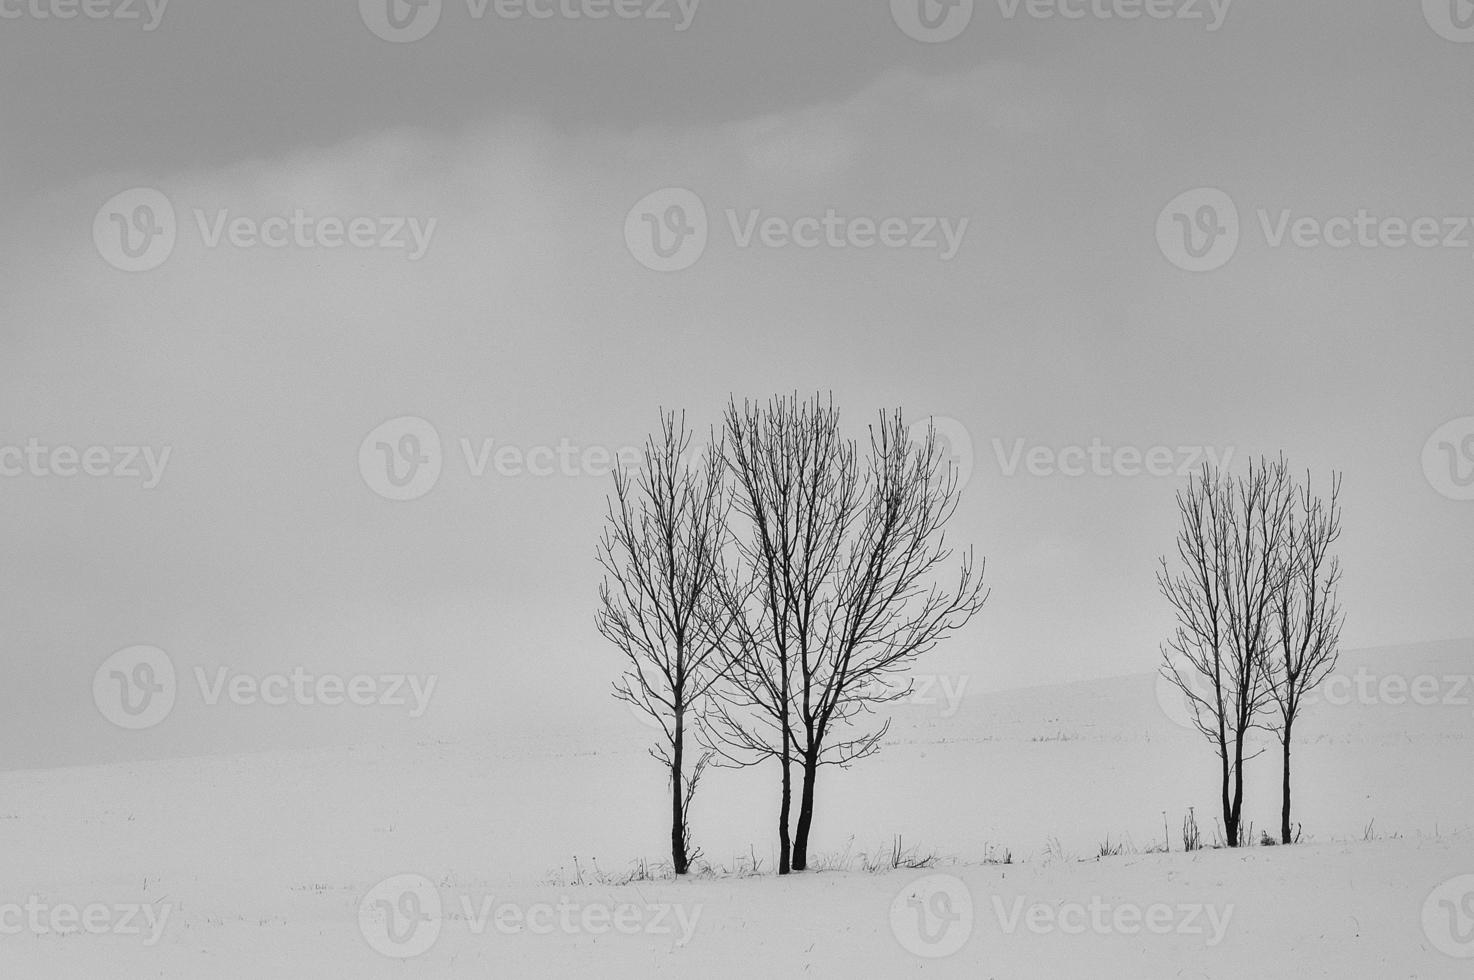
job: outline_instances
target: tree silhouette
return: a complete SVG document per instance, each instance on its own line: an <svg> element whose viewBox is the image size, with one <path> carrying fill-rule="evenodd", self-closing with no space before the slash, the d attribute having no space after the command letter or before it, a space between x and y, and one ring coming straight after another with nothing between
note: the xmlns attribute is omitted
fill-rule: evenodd
<svg viewBox="0 0 1474 980"><path fill-rule="evenodd" d="M687 738L726 662L722 652L731 623L715 584L728 506L722 485L723 457L718 450L693 467L684 461L692 439L683 419L662 411L660 433L647 439L637 473L620 464L614 472L614 496L607 501L606 527L596 553L606 575L599 592L598 630L626 657L625 669L614 687L614 695L657 722L664 736L650 753L669 770L672 861L676 875L685 875L699 852L692 849L688 819L697 784L712 756L705 752L687 773L685 754Z"/></svg>

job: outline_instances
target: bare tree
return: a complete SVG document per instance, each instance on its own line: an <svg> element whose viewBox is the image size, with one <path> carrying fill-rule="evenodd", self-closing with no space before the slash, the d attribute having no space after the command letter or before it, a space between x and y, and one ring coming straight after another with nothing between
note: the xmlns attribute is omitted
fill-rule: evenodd
<svg viewBox="0 0 1474 980"><path fill-rule="evenodd" d="M1179 525L1176 550L1179 569L1174 571L1163 556L1157 575L1158 588L1171 605L1178 623L1173 636L1164 646L1161 673L1179 689L1185 697L1197 728L1214 746L1220 760L1222 814L1226 825L1233 821L1234 802L1231 798L1234 730L1229 706L1237 699L1226 654L1225 597L1220 571L1226 546L1226 528L1221 518L1226 492L1222 475L1205 466L1201 474L1190 478L1188 486L1177 494Z"/></svg>
<svg viewBox="0 0 1474 980"><path fill-rule="evenodd" d="M1281 839L1285 845L1293 842L1291 819L1291 746L1294 727L1305 699L1334 669L1339 657L1339 638L1344 617L1339 604L1340 562L1330 551L1341 535L1340 474L1332 474L1328 500L1315 495L1310 475L1296 494L1295 506L1289 513L1289 526L1277 556L1277 584L1273 612L1276 642L1263 662L1265 679L1277 710L1277 720L1271 725L1280 740L1283 756Z"/></svg>
<svg viewBox="0 0 1474 980"><path fill-rule="evenodd" d="M1274 639L1272 616L1278 592L1278 560L1288 529L1288 515L1295 496L1286 463L1252 460L1247 474L1235 479L1208 464L1177 497L1180 521L1177 544L1178 570L1174 571L1165 557L1161 559L1157 585L1176 613L1177 629L1164 648L1163 675L1184 693L1198 728L1213 745L1220 759L1221 803L1226 840L1234 848L1242 843L1242 814L1246 755L1251 730L1262 726L1261 715L1271 699L1262 664Z"/></svg>
<svg viewBox="0 0 1474 980"><path fill-rule="evenodd" d="M942 588L932 581L952 556L942 532L958 501L956 480L932 432L920 446L913 441L899 412L881 415L862 474L857 445L840 434L838 411L815 398L802 403L796 397L774 400L765 408L729 405L727 431L738 511L750 520L750 534L738 538L736 552L750 585L742 636L716 718L721 742L747 760L777 757L783 769L780 811L780 873L789 850L788 828L792 791L790 768L797 761L804 777L791 849L791 869L806 869L819 769L826 765L846 766L877 751L889 722L862 733L848 730L859 717L908 692L887 681L968 621L985 603L980 567L965 555L954 588Z"/></svg>
<svg viewBox="0 0 1474 980"><path fill-rule="evenodd" d="M733 561L726 568L724 595L737 628L729 645L728 684L723 686L711 716L711 745L727 763L746 767L773 758L780 765L779 874L787 874L792 867L792 764L804 751L796 733L805 666L816 654L815 612L838 573L844 536L856 513L860 482L855 447L840 436L837 410L814 399L803 403L795 397L772 400L766 409L746 402L741 411L730 401L724 425L729 470L735 478L734 509L746 524L731 536Z"/></svg>
<svg viewBox="0 0 1474 980"><path fill-rule="evenodd" d="M684 420L662 410L660 432L645 442L642 467L635 474L621 464L614 473L614 497L607 502L606 527L596 555L606 574L599 591L598 630L624 654L626 668L614 687L614 695L657 722L664 736L650 754L669 770L672 861L676 875L686 874L700 852L692 850L688 820L696 786L712 756L704 752L687 773L685 745L711 689L721 676L726 657L722 654L731 625L716 584L728 505L723 489L723 459L720 451L711 452L694 468L684 461L692 440Z"/></svg>

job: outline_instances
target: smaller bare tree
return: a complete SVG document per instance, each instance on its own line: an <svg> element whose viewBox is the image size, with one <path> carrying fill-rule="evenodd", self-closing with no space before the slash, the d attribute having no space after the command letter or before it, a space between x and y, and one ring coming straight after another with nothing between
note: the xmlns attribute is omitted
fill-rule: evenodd
<svg viewBox="0 0 1474 980"><path fill-rule="evenodd" d="M1338 590L1342 572L1339 559L1330 553L1341 534L1340 474L1332 475L1328 500L1315 496L1310 476L1297 492L1294 509L1289 513L1289 527L1278 553L1276 594L1273 612L1277 642L1262 663L1266 682L1276 707L1277 718L1270 724L1280 740L1283 756L1281 843L1292 844L1291 807L1291 746L1294 728L1307 695L1318 687L1334 669L1339 657L1339 638L1344 617L1340 607Z"/></svg>
<svg viewBox="0 0 1474 980"><path fill-rule="evenodd" d="M606 575L599 592L598 630L625 656L625 670L614 686L614 695L660 725L662 740L649 751L669 772L672 864L677 875L685 875L700 852L691 847L689 815L697 784L711 757L705 752L687 772L686 743L712 687L723 675L724 659L721 653L732 625L716 584L728 505L723 489L724 459L719 447L694 467L685 461L692 440L684 419L662 410L660 431L645 442L642 467L634 473L621 464L614 473L614 496L607 504L606 528L596 553Z"/></svg>
<svg viewBox="0 0 1474 980"><path fill-rule="evenodd" d="M1179 495L1178 569L1161 558L1158 587L1174 610L1178 627L1166 645L1161 673L1185 695L1197 727L1215 748L1220 760L1221 804L1227 842L1233 848L1243 843L1244 764L1259 753L1249 754L1251 732L1263 725L1262 716L1271 699L1262 664L1275 638L1272 619L1278 588L1279 556L1287 535L1294 490L1285 461L1251 461L1247 474L1236 479L1207 464Z"/></svg>

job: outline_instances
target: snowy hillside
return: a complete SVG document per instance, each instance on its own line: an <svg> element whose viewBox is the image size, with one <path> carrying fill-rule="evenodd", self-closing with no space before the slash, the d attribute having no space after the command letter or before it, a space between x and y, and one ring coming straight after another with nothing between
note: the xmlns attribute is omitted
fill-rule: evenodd
<svg viewBox="0 0 1474 980"><path fill-rule="evenodd" d="M1430 931L1458 951L1474 922L1465 892L1432 893L1443 883L1474 871L1474 780L1469 780L1474 644L1463 642L1348 655L1324 702L1308 715L1297 754L1297 812L1309 843L1299 847L1181 853L1180 825L1190 806L1211 839L1216 789L1211 749L1177 721L1150 675L978 696L938 682L899 708L886 750L852 770L824 774L814 837L826 860L852 869L772 877L773 771L712 771L697 798L693 831L709 862L730 869L757 858L762 876L607 884L663 850L660 769L642 753L646 730L615 706L599 734L579 740L493 738L396 748L374 746L12 773L0 777L0 853L4 853L0 961L3 976L213 977L404 976L596 975L614 963L655 976L702 975L740 958L754 975L1063 977L1085 962L1092 977L1462 976L1470 965L1440 951ZM1278 817L1278 755L1253 761L1248 818L1272 830ZM858 857L888 851L894 837L941 858L933 867L866 874ZM428 915L440 903L435 936L410 967L374 948L375 929L394 955L416 942L412 913ZM140 908L128 923L96 918L94 936L85 929L87 907ZM1106 838L1124 853L1096 860ZM10 928L34 913L43 927Z"/></svg>

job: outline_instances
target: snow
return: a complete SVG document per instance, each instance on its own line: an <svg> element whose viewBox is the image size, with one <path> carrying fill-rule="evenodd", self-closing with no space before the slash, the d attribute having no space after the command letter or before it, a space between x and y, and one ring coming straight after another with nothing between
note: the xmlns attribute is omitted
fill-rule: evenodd
<svg viewBox="0 0 1474 980"><path fill-rule="evenodd" d="M665 837L661 771L642 751L649 732L615 704L602 718L570 719L563 737L493 735L452 743L334 748L11 773L0 776L0 976L69 978L626 976L1311 977L1470 977L1473 968L1474 908L1474 781L1469 777L1474 645L1465 641L1345 657L1348 698L1318 705L1298 731L1295 810L1309 840L1300 846L1181 852L1180 826L1189 806L1211 840L1217 791L1213 754L1201 737L1174 722L1151 675L901 705L885 751L851 770L824 772L813 844L830 865L848 848L850 869L773 877L774 771L711 771L696 800L694 835L710 861L728 868L755 854L764 874L598 884L628 872L637 857L659 861ZM1250 767L1248 818L1272 835L1278 827L1279 754L1271 742ZM905 846L941 855L933 867L866 873L855 856L887 853L896 834ZM1128 853L1096 858L1106 837Z"/></svg>

